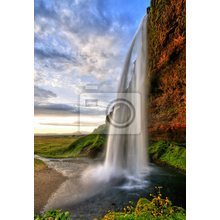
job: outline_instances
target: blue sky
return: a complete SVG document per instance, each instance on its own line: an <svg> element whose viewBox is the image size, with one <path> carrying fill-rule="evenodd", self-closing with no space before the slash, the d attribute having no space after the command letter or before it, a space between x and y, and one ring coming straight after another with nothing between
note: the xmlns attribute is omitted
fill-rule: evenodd
<svg viewBox="0 0 220 220"><path fill-rule="evenodd" d="M84 86L88 84L97 84L101 93L117 92L118 84L127 50L143 16L145 15L146 9L150 4L149 0L141 1L117 0L79 0L49 1L35 0L35 8L34 15L35 23L34 27L35 39L34 47L35 57L34 63L35 109L36 125L42 124L35 132L46 132L53 133L52 124L54 124L54 129L58 132L57 128L66 132L74 131L71 121L78 114L79 100L79 96L83 91ZM84 115L91 115L88 111ZM59 122L63 127L58 126ZM98 127L95 123L93 127ZM69 122L66 118L69 117Z"/></svg>

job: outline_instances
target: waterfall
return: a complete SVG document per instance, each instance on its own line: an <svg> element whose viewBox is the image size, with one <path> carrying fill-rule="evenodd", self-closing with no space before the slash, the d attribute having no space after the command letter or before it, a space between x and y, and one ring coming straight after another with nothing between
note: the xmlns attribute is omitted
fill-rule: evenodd
<svg viewBox="0 0 220 220"><path fill-rule="evenodd" d="M145 76L147 72L147 15L145 15L142 20L138 29L133 39L127 54L126 57L122 74L118 90L118 95L117 99L120 100L124 99L133 104L136 113L135 117L138 117L129 126L121 128L113 125L110 122L110 129L108 139L106 156L104 164L105 170L109 170L114 174L121 174L125 172L130 175L139 176L147 166L147 157L146 150L147 146L146 133L146 121L145 117L146 111L146 83ZM112 120L118 122L118 124L124 123L131 113L128 107L119 103L119 105L115 104L112 116ZM141 101L136 100L137 98L136 93L140 95ZM140 131L136 130L140 127Z"/></svg>
<svg viewBox="0 0 220 220"><path fill-rule="evenodd" d="M147 15L145 15L142 20L136 33L132 41L126 57L118 89L116 103L113 108L113 112L111 116L109 132L105 160L103 165L97 166L93 169L87 170L85 174L89 172L96 180L107 181L111 178L120 176L129 177L137 179L141 177L143 172L147 170L147 156L146 149L147 151L146 120L145 116L146 114L146 98L147 92L145 76L147 75ZM136 111L133 115L135 118L127 127L125 122L129 121L128 118L132 116L131 110ZM133 108L128 108L127 103L131 103ZM120 125L126 125L121 127Z"/></svg>

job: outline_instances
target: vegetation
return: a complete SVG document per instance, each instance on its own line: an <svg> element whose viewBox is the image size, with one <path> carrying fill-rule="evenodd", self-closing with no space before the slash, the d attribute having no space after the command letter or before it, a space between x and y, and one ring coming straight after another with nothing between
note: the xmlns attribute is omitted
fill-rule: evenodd
<svg viewBox="0 0 220 220"><path fill-rule="evenodd" d="M184 171L186 171L186 144L182 143L174 143L163 141L161 141L150 145L149 149L149 153L151 158L153 162L161 164L166 164Z"/></svg>
<svg viewBox="0 0 220 220"><path fill-rule="evenodd" d="M103 125L105 126L101 126L94 131L94 133L85 136L79 137L62 137L64 138L56 137L35 137L35 149L34 153L40 156L51 158L55 158L80 157L94 157L103 150L107 142L107 135L106 133L107 125ZM163 141L159 141L150 145L149 152L151 159L154 163L165 164L177 168L181 170L186 171L186 143L175 143ZM40 160L35 159L35 171L42 168L46 165Z"/></svg>
<svg viewBox="0 0 220 220"><path fill-rule="evenodd" d="M137 204L134 208L132 202L129 202L132 204L126 208L124 208L124 212L111 212L109 209L109 213L105 215L102 219L103 220L120 220L124 219L135 220L146 220L163 219L167 219L172 220L177 219L181 220L186 219L186 210L180 207L174 206L173 207L171 201L170 201L167 196L166 199L162 199L162 195L160 191L161 191L162 187L161 186L157 187L154 187L158 189L158 194L159 195L155 196L151 194L149 195L153 197L151 201L145 198L140 198ZM69 212L61 213L61 210L51 210L45 214L43 218L40 219L38 215L35 215L34 218L36 220L72 220L68 217L70 214ZM97 220L99 219L94 219Z"/></svg>
<svg viewBox="0 0 220 220"><path fill-rule="evenodd" d="M68 147L67 152L69 156L74 157L83 157L87 156L92 157L96 156L103 148L104 144L105 144L107 139L107 135L103 134L91 134L84 137L79 138L78 140L74 142ZM64 154L65 156L65 153Z"/></svg>
<svg viewBox="0 0 220 220"><path fill-rule="evenodd" d="M34 215L34 220L71 220L68 216L71 214L68 212L62 213L61 210L51 210L49 211L41 218L40 219L39 215Z"/></svg>
<svg viewBox="0 0 220 220"><path fill-rule="evenodd" d="M103 148L107 141L108 124L107 124L99 126L97 129L95 129L93 133L85 136L79 137L35 137L34 153L40 156L51 158L55 158L78 157L86 157L84 156L95 157Z"/></svg>
<svg viewBox="0 0 220 220"><path fill-rule="evenodd" d="M174 206L173 207L171 201L170 201L167 196L165 200L161 198L162 194L160 192L161 187L154 187L158 189L158 196L155 196L151 194L149 195L153 197L152 201L147 200L149 199L143 198L139 199L135 208L131 205L126 207L128 208L124 208L124 212L113 212L109 211L109 214L105 215L103 219L101 220L120 220L124 219L135 220L143 220L164 219L186 219L186 210L180 207Z"/></svg>
<svg viewBox="0 0 220 220"><path fill-rule="evenodd" d="M78 139L78 137L35 137L34 140L34 154L45 157L55 157L53 158L60 157L68 157L68 155L63 155L63 154L68 148L71 143Z"/></svg>
<svg viewBox="0 0 220 220"><path fill-rule="evenodd" d="M43 167L47 167L45 163L41 160L37 159L34 158L34 170L39 170L45 168Z"/></svg>
<svg viewBox="0 0 220 220"><path fill-rule="evenodd" d="M53 158L80 157L84 157L88 156L91 157L95 157L103 148L107 140L107 135L103 134L90 134L82 137L72 138L67 137L59 138L47 138L37 139L35 144L34 150L34 154L36 154L43 157Z"/></svg>
<svg viewBox="0 0 220 220"><path fill-rule="evenodd" d="M148 129L150 140L155 142L160 141L179 142L184 143L186 140L186 0L151 0L151 4L148 19L148 50L149 68L147 80L147 85L150 89L149 91L148 112Z"/></svg>

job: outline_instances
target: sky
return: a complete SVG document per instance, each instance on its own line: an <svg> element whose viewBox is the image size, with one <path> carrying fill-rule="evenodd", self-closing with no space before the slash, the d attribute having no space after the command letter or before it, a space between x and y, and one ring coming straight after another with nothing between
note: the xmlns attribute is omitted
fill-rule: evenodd
<svg viewBox="0 0 220 220"><path fill-rule="evenodd" d="M97 127L105 122L106 107L111 100L115 98L126 54L129 48L130 44L142 18L146 14L146 9L150 4L150 0L61 0L48 1L39 0L35 0L34 7L34 105L35 109L34 122L34 130L35 134L50 134L54 133L65 134L71 134L79 130L83 133L86 132L91 132ZM98 100L98 105L94 107L89 107L82 103L82 94L86 94L87 97Z"/></svg>

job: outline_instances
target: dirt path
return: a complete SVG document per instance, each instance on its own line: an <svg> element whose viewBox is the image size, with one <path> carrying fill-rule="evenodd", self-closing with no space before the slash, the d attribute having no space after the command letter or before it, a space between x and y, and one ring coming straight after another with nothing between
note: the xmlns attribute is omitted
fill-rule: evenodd
<svg viewBox="0 0 220 220"><path fill-rule="evenodd" d="M56 191L59 187L67 178L65 177L60 173L51 168L46 167L40 170L34 171L34 214L40 215L40 212L52 194L52 193Z"/></svg>

